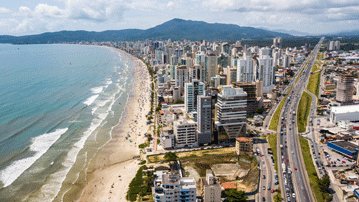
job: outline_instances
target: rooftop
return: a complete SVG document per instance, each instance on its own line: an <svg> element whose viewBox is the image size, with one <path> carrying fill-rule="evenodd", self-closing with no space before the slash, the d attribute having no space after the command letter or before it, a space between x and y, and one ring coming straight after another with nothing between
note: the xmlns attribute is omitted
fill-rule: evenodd
<svg viewBox="0 0 359 202"><path fill-rule="evenodd" d="M355 152L355 151L359 150L359 146L356 145L352 143L346 141L340 140L336 141L332 141L329 143L331 143L338 146L343 148L351 152Z"/></svg>
<svg viewBox="0 0 359 202"><path fill-rule="evenodd" d="M242 142L251 142L254 140L252 138L244 137L243 137L236 138L237 141Z"/></svg>
<svg viewBox="0 0 359 202"><path fill-rule="evenodd" d="M348 105L346 106L341 106L333 107L331 108L331 112L339 114L337 113L348 113L359 112L359 105Z"/></svg>
<svg viewBox="0 0 359 202"><path fill-rule="evenodd" d="M234 183L224 182L226 183L223 183L221 184L224 190L225 189L236 189L236 187Z"/></svg>

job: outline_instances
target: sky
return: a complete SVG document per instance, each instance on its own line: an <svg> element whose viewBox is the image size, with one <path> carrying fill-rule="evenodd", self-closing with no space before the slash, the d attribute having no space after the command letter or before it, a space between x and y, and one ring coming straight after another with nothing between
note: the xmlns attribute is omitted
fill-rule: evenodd
<svg viewBox="0 0 359 202"><path fill-rule="evenodd" d="M132 28L147 29L175 18L190 20L234 24L241 26L261 27L273 30L277 29L294 30L314 34L323 34L351 30L359 28L359 0L0 0L0 35L26 35L65 30L82 30L93 31L116 30Z"/></svg>

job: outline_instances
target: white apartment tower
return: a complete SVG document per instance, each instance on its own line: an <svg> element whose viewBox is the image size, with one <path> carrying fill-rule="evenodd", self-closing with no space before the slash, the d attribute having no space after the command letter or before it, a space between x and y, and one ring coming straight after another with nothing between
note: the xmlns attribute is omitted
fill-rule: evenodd
<svg viewBox="0 0 359 202"><path fill-rule="evenodd" d="M216 119L215 123L219 134L219 141L226 139L232 139L240 136L245 134L246 130L247 101L247 93L241 88L234 88L230 85L225 85L227 86L223 86L222 91L218 96L218 101L216 105Z"/></svg>
<svg viewBox="0 0 359 202"><path fill-rule="evenodd" d="M204 67L200 65L196 64L195 65L189 68L189 82L192 82L192 80L198 80L202 82L206 81L205 80L205 74Z"/></svg>
<svg viewBox="0 0 359 202"><path fill-rule="evenodd" d="M190 119L186 119L182 118L173 122L173 127L175 138L175 143L177 148L190 147L194 147L198 146L197 137L197 131L196 133L197 127L197 123L194 121Z"/></svg>
<svg viewBox="0 0 359 202"><path fill-rule="evenodd" d="M273 65L273 59L268 56L263 56L262 58L258 58L258 79L263 82L263 92L266 93L271 92L273 87L274 74Z"/></svg>
<svg viewBox="0 0 359 202"><path fill-rule="evenodd" d="M179 88L181 95L184 91L184 84L189 82L189 71L187 67L183 65L176 67L175 80L176 85L175 86Z"/></svg>
<svg viewBox="0 0 359 202"><path fill-rule="evenodd" d="M185 177L181 177L178 173L170 173L166 171L156 171L154 174L154 187L152 190L152 194L156 202L160 202L164 201L169 202L178 202L182 201L195 202L196 200L196 183L194 178Z"/></svg>
<svg viewBox="0 0 359 202"><path fill-rule="evenodd" d="M185 86L184 95L185 93L185 108L187 113L189 113L193 111L197 111L197 96L204 95L205 85L204 83L199 81L200 80L192 80L192 82L190 83L186 83Z"/></svg>
<svg viewBox="0 0 359 202"><path fill-rule="evenodd" d="M288 68L290 63L289 57L286 53L283 57L283 66L284 68Z"/></svg>
<svg viewBox="0 0 359 202"><path fill-rule="evenodd" d="M244 58L239 59L237 63L237 82L254 82L256 74L255 75L254 61L248 53L245 53L243 57Z"/></svg>
<svg viewBox="0 0 359 202"><path fill-rule="evenodd" d="M210 53L206 55L205 60L205 80L206 82L210 82L211 78L216 76L217 70L217 57L214 53Z"/></svg>

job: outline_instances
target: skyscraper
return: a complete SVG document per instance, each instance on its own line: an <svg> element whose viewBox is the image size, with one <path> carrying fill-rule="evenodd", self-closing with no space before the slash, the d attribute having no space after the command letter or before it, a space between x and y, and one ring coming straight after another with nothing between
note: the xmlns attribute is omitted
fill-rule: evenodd
<svg viewBox="0 0 359 202"><path fill-rule="evenodd" d="M237 82L254 82L255 80L255 76L254 61L251 57L249 53L245 53L243 57L244 58L239 59L238 63L237 64Z"/></svg>
<svg viewBox="0 0 359 202"><path fill-rule="evenodd" d="M286 53L283 57L283 66L284 68L288 68L290 63L289 61L289 57Z"/></svg>
<svg viewBox="0 0 359 202"><path fill-rule="evenodd" d="M336 94L336 100L344 105L351 104L353 100L353 91L354 87L353 83L354 81L354 77L350 75L341 75L339 78L337 85Z"/></svg>
<svg viewBox="0 0 359 202"><path fill-rule="evenodd" d="M204 82L205 78L205 74L204 67L200 65L196 64L195 65L189 68L189 82L192 82L192 80L198 80L202 82Z"/></svg>
<svg viewBox="0 0 359 202"><path fill-rule="evenodd" d="M185 108L188 114L189 113L197 110L197 96L202 95L204 95L205 86L203 82L201 82L198 80L192 80L192 82L190 83L186 83L185 86Z"/></svg>
<svg viewBox="0 0 359 202"><path fill-rule="evenodd" d="M212 107L211 96L204 96L202 95L197 97L198 102L197 107L198 130L197 135L198 133L198 144L206 144L211 143L212 139Z"/></svg>
<svg viewBox="0 0 359 202"><path fill-rule="evenodd" d="M218 96L218 101L216 105L216 120L215 122L218 133L218 137L219 141L223 141L229 139L231 139L245 135L246 129L247 101L247 93L242 90L244 89L238 88L234 88L228 84L227 86L223 86L222 92Z"/></svg>
<svg viewBox="0 0 359 202"><path fill-rule="evenodd" d="M266 93L271 92L273 87L274 74L273 65L273 59L268 56L263 56L262 58L258 58L258 79L263 82L263 92Z"/></svg>
<svg viewBox="0 0 359 202"><path fill-rule="evenodd" d="M176 69L175 77L176 87L178 87L180 91L180 93L181 95L184 91L184 84L189 82L189 72L187 67L183 65L179 66L177 66Z"/></svg>
<svg viewBox="0 0 359 202"><path fill-rule="evenodd" d="M210 53L206 55L205 60L205 82L210 82L211 78L215 76L216 75L217 65L217 57L214 53Z"/></svg>

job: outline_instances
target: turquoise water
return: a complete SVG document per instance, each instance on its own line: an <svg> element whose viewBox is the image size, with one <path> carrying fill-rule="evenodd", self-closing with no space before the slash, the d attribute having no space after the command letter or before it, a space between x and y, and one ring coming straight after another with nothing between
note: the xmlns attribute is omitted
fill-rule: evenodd
<svg viewBox="0 0 359 202"><path fill-rule="evenodd" d="M61 184L70 176L75 179L77 174L73 168L77 164L85 164L94 153L110 139L110 132L120 119L122 110L128 99L128 89L132 89L135 80L134 75L135 68L133 62L126 56L116 50L105 47L72 45L0 45L0 187L0 200L16 199L27 200L40 198L44 201L51 201L61 189ZM86 144L91 144L91 149L86 149Z"/></svg>

